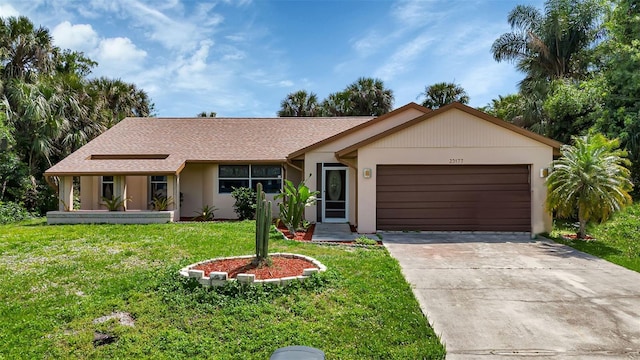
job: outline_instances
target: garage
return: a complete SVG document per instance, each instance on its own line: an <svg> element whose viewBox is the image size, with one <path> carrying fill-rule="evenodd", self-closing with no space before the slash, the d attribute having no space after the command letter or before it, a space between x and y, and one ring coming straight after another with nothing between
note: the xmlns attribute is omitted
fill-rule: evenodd
<svg viewBox="0 0 640 360"><path fill-rule="evenodd" d="M376 178L376 213L377 229L382 230L460 231L531 231L531 202L530 165L377 165Z"/></svg>

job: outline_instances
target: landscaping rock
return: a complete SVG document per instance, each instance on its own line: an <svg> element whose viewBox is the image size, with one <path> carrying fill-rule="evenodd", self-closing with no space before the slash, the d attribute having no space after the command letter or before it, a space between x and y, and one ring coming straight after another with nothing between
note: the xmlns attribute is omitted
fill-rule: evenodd
<svg viewBox="0 0 640 360"><path fill-rule="evenodd" d="M109 334L99 332L95 332L94 335L93 343L94 347L97 347L110 344L118 340L117 336Z"/></svg>
<svg viewBox="0 0 640 360"><path fill-rule="evenodd" d="M114 312L109 315L104 316L94 319L93 322L95 324L103 323L108 321L112 319L117 319L120 324L124 326L128 326L133 327L135 326L135 321L131 314L127 312Z"/></svg>

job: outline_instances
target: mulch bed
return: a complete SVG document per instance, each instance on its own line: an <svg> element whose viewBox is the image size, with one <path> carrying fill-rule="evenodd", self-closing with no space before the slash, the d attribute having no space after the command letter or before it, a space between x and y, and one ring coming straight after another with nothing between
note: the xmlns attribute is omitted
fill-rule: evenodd
<svg viewBox="0 0 640 360"><path fill-rule="evenodd" d="M306 231L297 231L293 236L289 231L281 222L278 221L277 228L283 235L289 239L300 241L312 241L312 238L315 227L315 224L311 224Z"/></svg>
<svg viewBox="0 0 640 360"><path fill-rule="evenodd" d="M303 269L314 268L318 268L314 264L306 260L297 258L288 258L277 256L269 256L272 262L271 266L264 266L258 267L252 263L253 258L235 259L225 259L203 264L193 267L193 269L205 271L204 277L208 276L212 272L227 272L229 278L234 278L239 274L255 274L256 280L261 280L297 276L303 275Z"/></svg>
<svg viewBox="0 0 640 360"><path fill-rule="evenodd" d="M579 240L592 241L596 240L596 239L589 235L585 235L585 237L583 238L578 238L577 234L563 234L562 237L567 240Z"/></svg>

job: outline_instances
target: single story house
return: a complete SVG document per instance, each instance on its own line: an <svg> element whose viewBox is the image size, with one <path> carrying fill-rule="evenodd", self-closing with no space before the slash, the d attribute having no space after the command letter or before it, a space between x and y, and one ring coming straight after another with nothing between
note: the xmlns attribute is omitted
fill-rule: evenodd
<svg viewBox="0 0 640 360"><path fill-rule="evenodd" d="M306 208L306 219L314 222L348 222L356 226L359 233L371 233L380 230L489 231L517 231L539 233L551 230L551 216L545 209L547 169L560 147L560 143L516 126L459 103L451 104L432 111L412 102L380 117L259 118L127 118L47 170L45 174L59 188L60 209L47 214L49 223L105 222L164 222L194 217L204 205L217 207L216 218L236 219L231 192L233 187L255 187L260 181L271 198L282 189L283 178L297 183L304 180L311 189L320 191L317 206ZM126 211L106 212L101 204L103 196L129 198ZM174 201L166 211L148 211L153 196L171 196ZM73 177L79 177L81 210L70 210L66 204L73 203Z"/></svg>

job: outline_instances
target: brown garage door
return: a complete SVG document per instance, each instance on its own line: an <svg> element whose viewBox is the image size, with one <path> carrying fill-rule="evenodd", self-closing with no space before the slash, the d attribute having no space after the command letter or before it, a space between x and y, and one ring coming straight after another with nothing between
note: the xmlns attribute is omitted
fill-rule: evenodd
<svg viewBox="0 0 640 360"><path fill-rule="evenodd" d="M467 165L445 166L397 165L378 165L377 170L377 229L382 230L476 231L531 231L531 222L529 172L529 165Z"/></svg>

